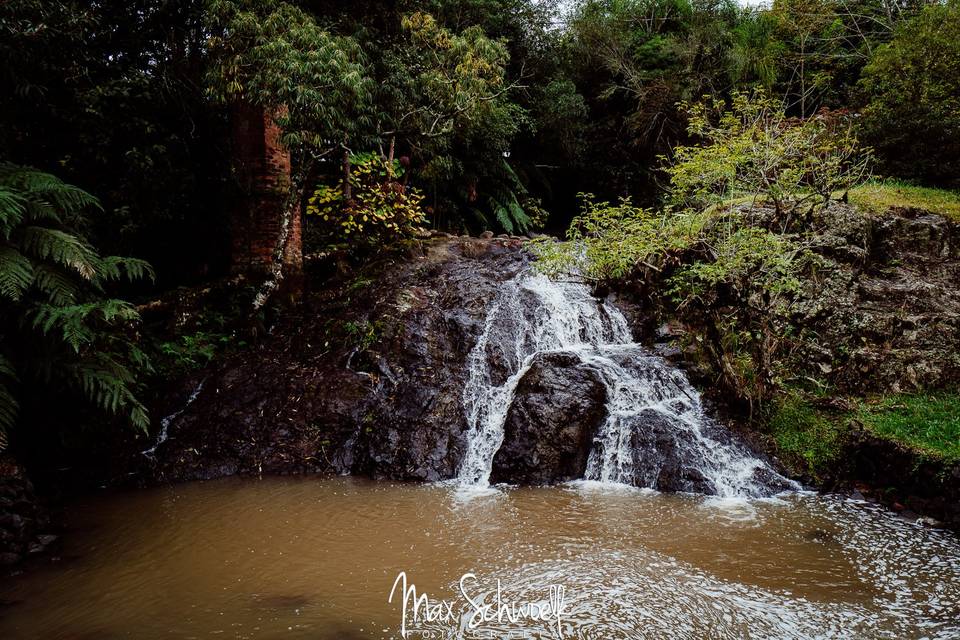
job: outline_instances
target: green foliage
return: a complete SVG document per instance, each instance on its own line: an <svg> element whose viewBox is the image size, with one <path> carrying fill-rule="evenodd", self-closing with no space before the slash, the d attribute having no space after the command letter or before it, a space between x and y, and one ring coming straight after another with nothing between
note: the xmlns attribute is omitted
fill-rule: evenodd
<svg viewBox="0 0 960 640"><path fill-rule="evenodd" d="M370 126L369 98L372 87L356 43L348 38L336 37L321 28L311 16L290 3L274 0L212 0L208 6L207 14L211 35L208 44L212 60L207 74L208 92L213 98L228 104L240 102L261 106L275 113L284 133L283 140L289 147L322 152Z"/></svg>
<svg viewBox="0 0 960 640"><path fill-rule="evenodd" d="M918 450L952 462L960 460L960 395L956 392L945 391L908 395L888 396L860 403L856 415L858 421L875 434L897 441Z"/></svg>
<svg viewBox="0 0 960 640"><path fill-rule="evenodd" d="M163 342L158 345L161 361L157 364L159 370L164 370L171 375L182 375L187 372L201 368L208 364L226 349L234 344L234 339L232 335L227 333L200 331L183 335L176 339Z"/></svg>
<svg viewBox="0 0 960 640"><path fill-rule="evenodd" d="M799 473L808 473L820 479L834 471L837 463L841 461L849 429L846 425L847 417L818 409L808 399L798 394L788 394L778 401L772 412L769 424L770 431L785 462Z"/></svg>
<svg viewBox="0 0 960 640"><path fill-rule="evenodd" d="M353 156L350 177L351 195L348 201L342 183L334 186L320 185L308 200L307 214L318 217L329 231L333 240L361 238L367 241L380 241L413 236L426 222L426 216L421 206L424 197L417 189L407 187L397 179L403 175L403 166L395 160L391 168L383 158L373 154Z"/></svg>
<svg viewBox="0 0 960 640"><path fill-rule="evenodd" d="M378 322L371 323L365 320L359 322L349 321L343 324L343 328L347 338L348 343L352 343L358 352L365 352L379 340L381 333L381 328Z"/></svg>
<svg viewBox="0 0 960 640"><path fill-rule="evenodd" d="M960 173L960 74L956 73L960 65L960 1L950 0L948 2L928 4L916 18L900 25L892 42L878 48L864 70L861 86L867 101L863 114L864 136L878 151L884 162L884 169L891 174L935 183L958 185L957 178Z"/></svg>
<svg viewBox="0 0 960 640"><path fill-rule="evenodd" d="M126 2L83 2L10 0L0 3L0 114L0 146L2 159L52 172L67 182L97 193L104 210L88 220L84 232L102 252L147 258L157 269L160 287L195 277L218 264L226 248L224 185L228 163L221 140L225 132L221 109L204 98L202 90L205 33L199 26L205 0L130 0ZM149 279L136 284L137 292L154 287Z"/></svg>
<svg viewBox="0 0 960 640"><path fill-rule="evenodd" d="M402 26L409 33L413 45L424 54L417 68L416 87L421 96L412 109L399 117L399 125L406 126L411 123L417 135L425 139L438 138L451 135L458 126L473 126L472 120L483 120L504 104L500 99L508 89L505 76L505 66L509 59L509 54L504 43L489 39L479 26L469 27L458 35L438 24L432 15L420 12L403 17Z"/></svg>
<svg viewBox="0 0 960 640"><path fill-rule="evenodd" d="M80 391L92 403L108 413L124 413L131 424L144 430L148 423L147 412L135 395L139 371L150 371L149 361L129 334L140 317L129 302L106 297L105 288L112 282L154 276L151 267L141 260L101 255L74 229L82 223L85 210L100 206L92 196L45 173L9 164L0 164L0 298L5 299L0 311L0 432L12 428L17 418L17 385L33 379L52 387L63 386Z"/></svg>
<svg viewBox="0 0 960 640"><path fill-rule="evenodd" d="M706 217L688 210L676 213L669 210L658 212L634 206L628 198L615 205L605 202L595 202L591 194L580 194L583 201L582 211L573 221L567 232L567 243L556 243L548 239L538 239L529 245L538 257L537 269L554 276L570 271L594 282L607 282L625 278L646 267L659 271L696 241L703 227Z"/></svg>
<svg viewBox="0 0 960 640"><path fill-rule="evenodd" d="M434 184L457 185L433 200L433 208L449 215L465 207L483 227L495 222L506 231L527 230L530 220L520 203L527 191L506 158L512 141L527 118L525 110L510 99L515 86L507 80L507 68L510 58L506 43L487 36L479 26L471 26L458 33L443 26L430 14L417 12L403 18L402 25L412 45L402 56L411 75L402 98L388 118L422 163L421 178Z"/></svg>
<svg viewBox="0 0 960 640"><path fill-rule="evenodd" d="M712 104L700 103L689 107L689 133L702 141L701 145L676 147L672 164L668 169L675 199L697 206L722 202L732 197L747 195L764 198L773 203L779 213L789 214L802 205L823 206L839 191L843 193L866 179L869 155L860 146L846 117L823 114L804 120L789 119L780 104L761 94L734 93L729 111L722 100L714 100Z"/></svg>
<svg viewBox="0 0 960 640"><path fill-rule="evenodd" d="M671 293L677 297L681 307L695 302L704 303L723 286L724 292L749 303L754 289L764 292L767 305L801 290L801 281L798 276L803 251L791 237L777 234L762 228L740 226L734 218L725 220L719 226L730 225L731 232L719 234L710 239L711 261L698 261L680 268L670 279Z"/></svg>

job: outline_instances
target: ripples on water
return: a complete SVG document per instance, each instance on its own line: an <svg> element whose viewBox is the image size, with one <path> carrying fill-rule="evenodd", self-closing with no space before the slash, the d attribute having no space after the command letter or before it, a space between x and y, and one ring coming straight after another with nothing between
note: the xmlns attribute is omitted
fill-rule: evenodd
<svg viewBox="0 0 960 640"><path fill-rule="evenodd" d="M767 500L721 500L580 482L561 488L506 489L467 499L453 487L384 484L352 479L297 478L219 481L97 497L71 508L63 560L0 582L0 638L399 638L400 608L387 603L388 592L400 570L431 597L454 599L461 574L475 572L489 598L501 579L504 601L544 601L550 584L565 585L567 606L562 624L563 638L960 638L960 544L953 534L921 528L870 504L810 494L791 494ZM419 625L411 638L553 638L549 624L482 625L481 632L466 630L466 616L449 624Z"/></svg>

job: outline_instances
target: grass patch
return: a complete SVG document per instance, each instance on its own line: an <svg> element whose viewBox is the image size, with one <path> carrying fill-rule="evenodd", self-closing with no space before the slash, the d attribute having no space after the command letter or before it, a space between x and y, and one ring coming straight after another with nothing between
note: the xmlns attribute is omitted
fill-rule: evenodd
<svg viewBox="0 0 960 640"><path fill-rule="evenodd" d="M844 417L818 409L805 399L795 394L781 400L774 412L770 422L770 428L783 460L796 471L809 473L815 477L821 477L842 455L847 429Z"/></svg>
<svg viewBox="0 0 960 640"><path fill-rule="evenodd" d="M863 402L857 412L857 417L864 426L879 436L896 441L928 454L942 458L949 462L960 461L960 393L941 392L883 397L871 402Z"/></svg>
<svg viewBox="0 0 960 640"><path fill-rule="evenodd" d="M872 181L853 189L849 193L849 202L874 213L884 213L892 207L903 207L919 209L942 215L954 221L960 222L960 192L912 185L904 182L889 180L885 181Z"/></svg>

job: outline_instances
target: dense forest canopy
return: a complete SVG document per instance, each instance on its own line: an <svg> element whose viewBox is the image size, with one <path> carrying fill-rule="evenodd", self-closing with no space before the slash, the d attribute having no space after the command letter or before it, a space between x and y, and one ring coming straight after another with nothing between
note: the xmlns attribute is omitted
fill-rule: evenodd
<svg viewBox="0 0 960 640"><path fill-rule="evenodd" d="M342 146L352 154L375 153L409 161L409 182L422 191L429 224L445 228L527 230L534 222L559 231L569 219L578 191L609 198L630 195L651 203L661 194L658 157L686 139L686 121L678 103L761 85L786 103L790 116L806 117L824 108L863 112L863 141L881 153L879 171L944 184L956 179L956 85L950 70L956 61L956 6L882 0L780 0L761 10L713 0L594 0L571 3L494 0L314 2L48 2L13 0L0 8L0 66L4 79L2 144L7 160L49 171L91 192L105 204L90 233L103 249L150 259L157 267L160 287L198 278L221 268L230 202L237 195L231 182L228 128L230 98L291 105L289 135L313 146L308 191L342 178ZM912 139L917 157L904 154L897 140Z"/></svg>
<svg viewBox="0 0 960 640"><path fill-rule="evenodd" d="M326 0L194 0L72 1L12 0L0 4L0 146L5 164L0 189L0 226L4 231L0 291L7 299L0 320L0 372L7 397L26 378L30 356L6 345L27 326L51 340L48 349L72 349L79 367L97 349L108 361L72 380L75 387L112 411L136 409L134 423L144 423L127 368L139 358L119 320L108 281L128 295L147 295L227 273L232 211L244 196L230 134L240 107L255 105L275 120L292 163L284 208L305 211L304 252L366 252L427 227L459 232L564 230L578 209L578 193L654 207L671 197L666 166L677 148L699 142L689 106L759 91L779 105L786 119L806 119L825 113L851 124L863 148L873 148L875 173L937 186L956 186L960 167L960 4L955 0L775 0L769 7L745 7L731 0ZM100 269L79 272L60 247L40 250L23 236L40 205L52 238L83 251ZM37 281L35 270L45 264L80 277L80 283ZM63 193L85 195L63 202Z"/></svg>

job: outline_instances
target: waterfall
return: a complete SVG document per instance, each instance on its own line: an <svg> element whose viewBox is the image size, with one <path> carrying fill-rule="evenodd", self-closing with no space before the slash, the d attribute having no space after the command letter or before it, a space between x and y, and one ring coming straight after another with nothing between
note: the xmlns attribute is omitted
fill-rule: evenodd
<svg viewBox="0 0 960 640"><path fill-rule="evenodd" d="M156 451L160 445L167 441L168 437L169 428L173 422L183 414L186 410L196 399L202 390L207 378L203 378L190 394L181 408L173 413L165 417L161 421L161 428L153 445L149 448L141 452L141 454L150 458L155 458Z"/></svg>
<svg viewBox="0 0 960 640"><path fill-rule="evenodd" d="M462 397L467 419L467 449L457 478L461 487L488 487L494 457L503 442L505 421L517 386L538 353L561 351L572 354L597 373L607 391L606 417L597 434L588 458L585 479L655 488L665 466L674 465L682 489L727 497L764 495L771 493L763 481L773 479L788 483L705 415L699 395L683 373L634 342L624 316L612 305L596 300L582 283L552 281L543 275L526 272L509 281L489 309L484 328L467 361L468 376Z"/></svg>

